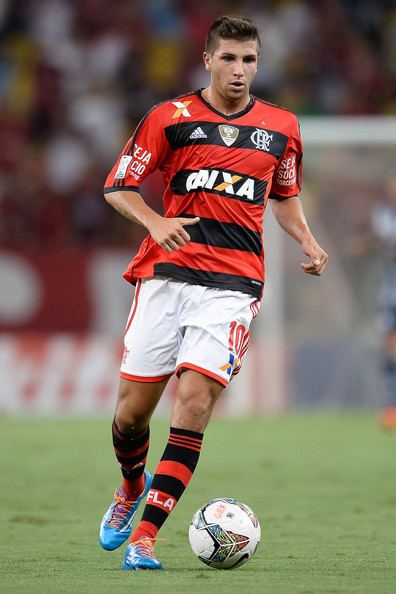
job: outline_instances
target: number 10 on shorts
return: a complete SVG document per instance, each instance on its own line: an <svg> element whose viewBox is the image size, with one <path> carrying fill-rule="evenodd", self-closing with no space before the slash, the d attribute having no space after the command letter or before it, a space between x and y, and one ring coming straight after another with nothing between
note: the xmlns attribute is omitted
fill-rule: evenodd
<svg viewBox="0 0 396 594"><path fill-rule="evenodd" d="M230 322L229 343L229 349L231 352L236 354L237 358L234 362L234 368L233 372L236 373L239 369L241 364L241 360L248 348L250 332L246 329L244 325L235 321Z"/></svg>

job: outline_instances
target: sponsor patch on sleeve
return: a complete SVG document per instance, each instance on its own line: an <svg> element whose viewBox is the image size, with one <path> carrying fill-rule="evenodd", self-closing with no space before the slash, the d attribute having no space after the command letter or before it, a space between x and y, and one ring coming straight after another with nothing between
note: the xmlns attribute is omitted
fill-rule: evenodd
<svg viewBox="0 0 396 594"><path fill-rule="evenodd" d="M127 155L123 155L120 160L114 179L123 179L125 178L128 166L132 159L132 156Z"/></svg>
<svg viewBox="0 0 396 594"><path fill-rule="evenodd" d="M277 184L284 186L291 186L295 184L297 179L297 174L296 159L294 155L291 157L283 159L280 165L276 181Z"/></svg>

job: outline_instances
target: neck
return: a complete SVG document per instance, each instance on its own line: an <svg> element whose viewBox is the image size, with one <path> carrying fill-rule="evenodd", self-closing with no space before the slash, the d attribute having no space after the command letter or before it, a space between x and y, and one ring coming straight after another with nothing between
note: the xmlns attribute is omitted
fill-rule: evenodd
<svg viewBox="0 0 396 594"><path fill-rule="evenodd" d="M202 95L207 102L218 111L219 111L225 115L232 115L241 111L249 104L250 99L250 95L249 93L239 99L234 101L224 98L210 86L202 90Z"/></svg>

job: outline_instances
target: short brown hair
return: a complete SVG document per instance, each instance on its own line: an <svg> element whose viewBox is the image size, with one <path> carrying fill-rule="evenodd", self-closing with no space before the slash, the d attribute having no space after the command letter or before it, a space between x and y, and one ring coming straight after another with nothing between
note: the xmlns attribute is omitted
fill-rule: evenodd
<svg viewBox="0 0 396 594"><path fill-rule="evenodd" d="M225 15L217 18L208 31L205 42L205 51L210 54L213 54L217 47L220 39L234 39L240 41L256 40L258 45L258 50L260 50L261 42L257 28L250 19L235 15Z"/></svg>

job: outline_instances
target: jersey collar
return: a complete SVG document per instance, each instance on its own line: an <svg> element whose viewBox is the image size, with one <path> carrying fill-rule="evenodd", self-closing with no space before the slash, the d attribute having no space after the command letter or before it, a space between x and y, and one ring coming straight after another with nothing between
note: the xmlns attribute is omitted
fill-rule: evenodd
<svg viewBox="0 0 396 594"><path fill-rule="evenodd" d="M202 89L197 89L199 90L194 91L199 98L206 106L210 110L227 120L233 120L239 118L249 112L252 108L254 104L255 100L254 96L250 94L250 100L246 107L241 111L233 114L227 115L223 113L215 108L208 102L205 99L202 95Z"/></svg>

